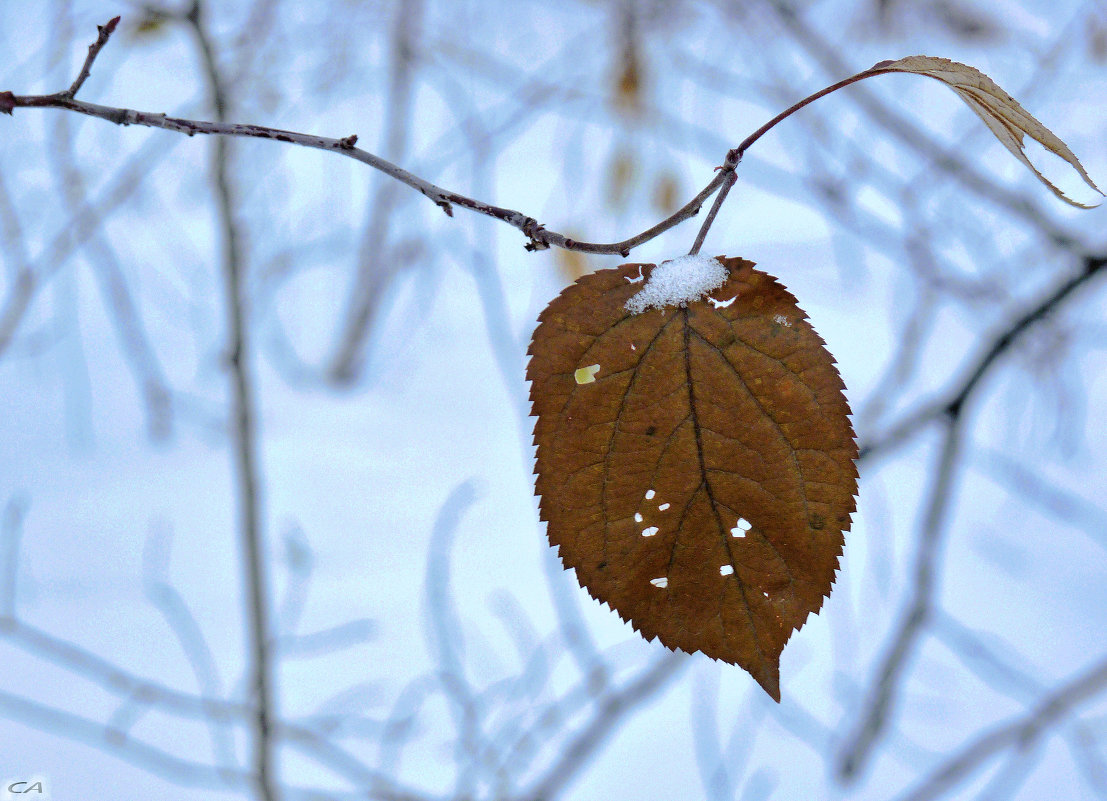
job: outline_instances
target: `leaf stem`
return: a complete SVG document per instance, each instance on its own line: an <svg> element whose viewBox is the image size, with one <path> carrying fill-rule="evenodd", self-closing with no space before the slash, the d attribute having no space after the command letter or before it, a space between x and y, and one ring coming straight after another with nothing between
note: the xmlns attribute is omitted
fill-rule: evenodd
<svg viewBox="0 0 1107 801"><path fill-rule="evenodd" d="M688 255L695 255L699 253L708 232L716 217L721 206L737 179L734 166L720 168L722 172L723 182L708 214L700 228L692 247Z"/></svg>
<svg viewBox="0 0 1107 801"><path fill-rule="evenodd" d="M820 98L853 83L880 73L879 64L871 68L839 81L812 94L794 104L774 117L751 134L735 148L728 152L726 160L717 177L722 179L722 184L707 217L701 227L688 255L698 254L707 234L731 188L736 181L736 168L746 150L776 125L802 108Z"/></svg>
<svg viewBox="0 0 1107 801"><path fill-rule="evenodd" d="M780 122L807 105L820 98L846 86L864 79L881 73L878 65L837 82L806 97L778 114L747 137L735 149L739 159L749 147Z"/></svg>

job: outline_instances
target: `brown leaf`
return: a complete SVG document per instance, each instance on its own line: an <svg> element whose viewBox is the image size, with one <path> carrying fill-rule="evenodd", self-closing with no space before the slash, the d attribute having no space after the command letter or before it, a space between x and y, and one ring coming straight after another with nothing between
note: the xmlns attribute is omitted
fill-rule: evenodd
<svg viewBox="0 0 1107 801"><path fill-rule="evenodd" d="M1025 110L1021 105L983 73L968 65L942 58L917 55L893 61L880 62L872 68L872 72L899 72L917 74L938 80L950 87L984 122L1002 144L1027 167L1059 198L1072 205L1082 208L1092 208L1069 198L1037 169L1026 156L1024 148L1024 136L1028 136L1072 166L1088 186L1103 195L1077 158L1065 143Z"/></svg>
<svg viewBox="0 0 1107 801"><path fill-rule="evenodd" d="M730 277L707 297L684 305L630 313L624 306L650 276L655 265L629 264L583 276L544 309L530 347L529 367L537 449L536 484L550 541L592 596L608 604L646 637L689 652L698 651L744 668L779 702L779 657L786 642L830 592L855 501L857 450L841 381L830 355L789 292L747 260L720 258Z"/></svg>

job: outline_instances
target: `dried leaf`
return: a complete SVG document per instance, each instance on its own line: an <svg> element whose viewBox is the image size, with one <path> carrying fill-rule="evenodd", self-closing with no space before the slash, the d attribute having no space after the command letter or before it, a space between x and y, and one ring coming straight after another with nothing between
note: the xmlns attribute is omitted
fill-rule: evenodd
<svg viewBox="0 0 1107 801"><path fill-rule="evenodd" d="M971 66L941 58L918 55L892 61L880 62L872 68L873 72L901 72L922 75L941 81L955 91L983 121L1004 146L1025 165L1059 198L1072 205L1082 208L1093 208L1069 198L1037 169L1026 156L1024 148L1024 136L1028 136L1072 166L1088 186L1103 195L1077 158L1064 142L1043 125L987 76Z"/></svg>
<svg viewBox="0 0 1107 801"><path fill-rule="evenodd" d="M830 592L855 501L857 450L841 381L833 361L790 293L747 260L719 258L729 277L702 300L633 314L624 307L655 266L630 264L589 274L568 288L544 310L530 347L529 368L537 448L537 490L551 543L593 597L608 604L646 637L689 652L698 651L744 668L779 702L779 659L785 643Z"/></svg>

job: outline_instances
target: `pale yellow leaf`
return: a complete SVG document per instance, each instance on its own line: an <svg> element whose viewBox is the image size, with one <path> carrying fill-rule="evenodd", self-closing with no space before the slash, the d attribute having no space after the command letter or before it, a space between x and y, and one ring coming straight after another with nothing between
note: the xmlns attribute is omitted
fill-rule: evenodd
<svg viewBox="0 0 1107 801"><path fill-rule="evenodd" d="M1023 136L1028 136L1072 166L1088 186L1103 195L1077 158L1063 141L1048 129L986 75L973 67L947 59L918 55L892 61L880 62L871 69L874 73L901 72L921 75L938 80L950 87L984 122L1002 144L1060 198L1071 205L1083 208L1092 208L1068 197L1039 171L1026 156Z"/></svg>

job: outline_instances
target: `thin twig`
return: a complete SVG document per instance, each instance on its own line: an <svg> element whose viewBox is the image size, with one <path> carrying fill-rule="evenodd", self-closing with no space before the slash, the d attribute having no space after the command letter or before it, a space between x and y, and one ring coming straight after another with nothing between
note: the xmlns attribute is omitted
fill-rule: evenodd
<svg viewBox="0 0 1107 801"><path fill-rule="evenodd" d="M895 428L892 435L879 442L885 446L904 441L924 426L939 419L945 419L947 428L939 471L924 524L921 528L912 600L878 673L856 732L847 742L840 758L839 773L846 780L854 779L862 770L887 723L897 696L899 680L914 650L915 644L930 616L936 578L936 564L945 510L948 503L966 405L974 398L983 380L1000 357L1016 343L1026 331L1060 305L1107 265L1107 258L1087 256L1081 272L1063 282L1032 307L1019 316L984 349L955 391L943 402L931 403ZM862 450L862 458L872 455L879 448L868 446Z"/></svg>
<svg viewBox="0 0 1107 801"><path fill-rule="evenodd" d="M881 73L874 68L870 68L839 81L804 98L778 114L755 131L739 144L734 150L739 160L746 150L765 134L779 123L797 111L813 102L846 86Z"/></svg>
<svg viewBox="0 0 1107 801"><path fill-rule="evenodd" d="M688 255L695 255L699 253L707 234L717 215L721 206L737 179L733 166L728 168L723 168L725 177L724 182L718 192L710 210L702 225L690 250Z"/></svg>
<svg viewBox="0 0 1107 801"><path fill-rule="evenodd" d="M613 732L625 714L662 689L689 663L684 653L667 653L625 687L614 691L600 701L590 721L565 748L557 759L537 782L521 796L532 801L549 801L561 793Z"/></svg>
<svg viewBox="0 0 1107 801"><path fill-rule="evenodd" d="M107 43L119 22L121 17L116 16L103 26L98 26L98 39L89 46L86 58L78 75L69 88L63 94L68 97L73 98L90 75L92 65L102 49Z"/></svg>
<svg viewBox="0 0 1107 801"><path fill-rule="evenodd" d="M209 644L185 599L169 580L169 564L171 549L171 530L159 526L150 531L143 550L143 572L142 581L145 596L160 613L174 635L192 670L201 694L209 698L223 698L222 683L216 661ZM208 722L214 760L230 766L236 763L233 743L222 722L213 718ZM147 706L146 699L139 699Z"/></svg>
<svg viewBox="0 0 1107 801"><path fill-rule="evenodd" d="M236 202L231 184L229 139L217 138L212 161L222 245L222 272L224 277L228 320L227 360L233 400L233 438L241 539L247 591L245 602L249 651L248 665L250 696L255 706L252 751L257 796L265 801L278 801L279 783L275 736L276 694L274 685L268 565L262 531L261 480L257 451L257 428L245 288L245 259L236 217ZM217 120L222 122L228 113L229 97L204 23L205 8L201 0L195 0L186 16L200 48L209 95Z"/></svg>
<svg viewBox="0 0 1107 801"><path fill-rule="evenodd" d="M894 111L867 87L861 87L848 95L872 120L962 186L1031 224L1061 249L1078 247L1073 234L1052 222L1048 216L1025 196L997 183L979 170L974 161L965 158L926 134L917 123ZM771 0L764 4L771 8L794 38L828 74L839 74L849 68L839 48L821 38L816 28L809 26L789 3Z"/></svg>
<svg viewBox="0 0 1107 801"><path fill-rule="evenodd" d="M723 167L705 188L674 214L638 235L616 243L598 243L580 242L547 229L536 220L517 211L496 206L441 188L380 157L356 147L357 135L337 139L310 135L257 125L191 120L129 109L103 106L76 100L70 90L49 95L17 96L10 92L0 92L0 112L10 113L20 107L62 108L124 125L142 125L180 132L190 136L198 134L263 138L339 153L354 158L415 189L430 199L450 216L455 205L495 218L520 230L529 240L526 246L528 250L546 249L552 246L583 252L628 256L631 250L698 213L704 202L727 183L733 185L735 168L745 151L777 124L812 102L850 84L882 73L874 67L839 81L802 99L764 124L728 153ZM100 38L91 50L82 73L88 69L110 34L109 26L100 26ZM708 220L698 237L705 236L710 224ZM722 201L717 198L715 206L716 214Z"/></svg>
<svg viewBox="0 0 1107 801"><path fill-rule="evenodd" d="M459 206L501 221L521 231L529 239L525 249L533 251L555 247L582 252L628 256L631 250L649 241L698 213L703 204L722 184L724 176L720 174L679 210L657 224L630 238L614 243L581 242L546 228L535 219L520 212L486 203L437 186L374 154L356 147L357 135L340 138L323 137L259 125L196 120L118 107L110 107L73 99L64 92L47 95L20 96L0 91L0 112L18 108L56 108L69 110L122 125L139 125L193 135L233 136L266 139L337 153L359 161L418 191L452 216L454 206Z"/></svg>
<svg viewBox="0 0 1107 801"><path fill-rule="evenodd" d="M463 629L450 586L451 550L462 516L478 497L473 481L469 479L458 484L443 503L435 522L428 551L426 574L426 590L427 612L430 623L428 633L434 637L429 644L434 651L438 665L437 677L441 683L445 696L451 701L458 733L454 751L457 768L455 794L458 798L472 797L476 784L477 756L483 749L480 711L476 695L465 674Z"/></svg>
<svg viewBox="0 0 1107 801"><path fill-rule="evenodd" d="M864 461L880 453L901 445L924 428L947 414L953 413L966 403L997 361L1008 351L1038 322L1049 315L1088 282L1102 273L1107 265L1107 256L1086 254L1080 271L1061 282L1031 307L1019 315L982 350L955 389L947 393L944 400L926 402L921 408L907 414L882 435L861 445L859 460Z"/></svg>
<svg viewBox="0 0 1107 801"><path fill-rule="evenodd" d="M1054 725L1072 712L1074 708L1107 689L1107 659L1102 661L1045 697L1027 714L1007 724L980 735L943 764L926 779L902 797L902 801L926 801L940 796L956 786L988 759L1005 748L1014 747L1021 750L1031 747Z"/></svg>
<svg viewBox="0 0 1107 801"><path fill-rule="evenodd" d="M146 334L142 318L132 296L114 248L103 232L94 229L82 246L88 249L90 263L120 343L122 352L135 377L137 388L146 400L147 427L151 440L167 440L172 432L172 394L155 351ZM62 116L55 131L57 142L57 182L71 214L75 216L84 208L89 208L87 183L72 152L73 140L66 116Z"/></svg>
<svg viewBox="0 0 1107 801"><path fill-rule="evenodd" d="M900 678L914 652L918 638L929 621L939 573L938 563L947 520L953 501L954 482L959 467L963 420L960 411L949 416L935 480L929 494L928 506L919 527L919 548L915 563L912 598L870 689L865 692L866 705L856 732L850 737L842 751L838 768L839 775L845 780L853 780L860 774L887 724L899 692Z"/></svg>
<svg viewBox="0 0 1107 801"><path fill-rule="evenodd" d="M167 779L178 785L225 791L232 788L247 788L251 778L242 770L231 767L219 767L184 759L133 737L115 735L102 724L75 714L0 690L0 715L18 720L34 728L59 734L71 740L87 743L149 772Z"/></svg>
<svg viewBox="0 0 1107 801"><path fill-rule="evenodd" d="M6 296L0 316L0 356L13 343L16 333L38 290L106 221L114 210L132 197L143 185L143 181L171 151L177 144L172 142L169 147L159 146L152 135L114 177L110 184L89 203L82 204L81 208L58 227L58 232L49 245L34 263L17 262L18 269Z"/></svg>
<svg viewBox="0 0 1107 801"><path fill-rule="evenodd" d="M363 233L358 255L356 276L342 324L342 332L327 371L333 379L343 383L351 383L360 367L363 346L387 285L401 263L389 257L389 234L401 196L400 187L392 180L380 180L369 204L369 218ZM396 6L392 42L392 61L387 103L388 118L384 149L384 157L396 163L405 157L409 144L413 105L415 46L420 31L424 8L423 0L411 0Z"/></svg>
<svg viewBox="0 0 1107 801"><path fill-rule="evenodd" d="M141 701L169 715L236 728L251 724L255 716L253 705L194 695L136 675L116 664L72 642L61 639L16 619L9 619L0 630L0 636L21 650L97 685L114 696ZM342 776L372 789L378 798L416 798L417 794L369 768L359 759L310 728L276 719L276 737ZM73 732L61 731L65 736L74 736ZM27 700L10 696L18 702ZM218 771L227 766L214 766Z"/></svg>
<svg viewBox="0 0 1107 801"><path fill-rule="evenodd" d="M24 493L17 493L10 498L6 504L0 519L0 628L15 620L19 569L19 561L23 522L29 507L29 499Z"/></svg>
<svg viewBox="0 0 1107 801"><path fill-rule="evenodd" d="M537 250L555 247L582 252L628 256L632 249L651 240L698 213L703 204L722 186L740 157L732 151L726 158L731 170L724 168L691 200L670 216L641 233L619 242L609 243L581 242L546 228L535 219L520 212L486 203L437 186L380 157L356 147L357 135L340 138L323 137L258 125L195 120L119 107L104 106L75 99L71 89L47 95L15 95L9 91L0 93L0 112L10 113L16 108L56 108L69 110L122 125L139 125L195 135L235 136L268 139L338 153L360 161L409 186L427 197L451 216L454 205L492 217L520 230L528 239L527 250ZM110 25L100 27L100 37L92 48L82 73L87 72L111 33ZM742 144L743 149L753 143L752 137ZM768 129L769 125L762 128L758 135Z"/></svg>

